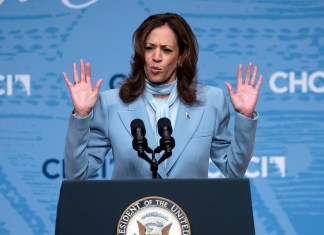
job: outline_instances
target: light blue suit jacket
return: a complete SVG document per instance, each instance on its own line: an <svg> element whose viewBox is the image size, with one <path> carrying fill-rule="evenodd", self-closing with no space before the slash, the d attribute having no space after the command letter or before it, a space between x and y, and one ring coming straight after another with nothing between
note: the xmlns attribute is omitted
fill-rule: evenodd
<svg viewBox="0 0 324 235"><path fill-rule="evenodd" d="M227 129L230 118L229 108L222 90L214 87L198 85L197 92L200 103L190 106L180 103L172 136L175 140L175 147L165 167L161 164L158 171L159 176L163 178L208 178L209 158L213 161L225 177L242 177L245 173L252 155L258 116L251 119L236 112L233 136ZM68 179L86 179L97 172L102 166L107 152L111 149L113 153L114 161L113 179L125 179L152 178L149 163L138 157L137 153L132 147L132 138L130 127L131 121L136 118L143 120L146 128L146 137L150 148L155 149L157 145L143 97L141 96L132 103L126 104L121 101L118 94L120 90L114 89L101 93L94 109L88 117L81 118L71 114L65 144L65 172Z"/></svg>

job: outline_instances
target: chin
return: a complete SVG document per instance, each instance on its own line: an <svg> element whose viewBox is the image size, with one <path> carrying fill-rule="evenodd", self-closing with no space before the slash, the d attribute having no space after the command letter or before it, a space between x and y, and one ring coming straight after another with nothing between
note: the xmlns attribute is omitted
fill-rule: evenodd
<svg viewBox="0 0 324 235"><path fill-rule="evenodd" d="M153 76L149 77L148 76L148 80L153 83L158 84L165 84L173 82L175 79L166 78L162 78Z"/></svg>
<svg viewBox="0 0 324 235"><path fill-rule="evenodd" d="M160 84L164 83L166 80L167 79L162 79L154 76L151 76L147 77L148 80L153 83Z"/></svg>

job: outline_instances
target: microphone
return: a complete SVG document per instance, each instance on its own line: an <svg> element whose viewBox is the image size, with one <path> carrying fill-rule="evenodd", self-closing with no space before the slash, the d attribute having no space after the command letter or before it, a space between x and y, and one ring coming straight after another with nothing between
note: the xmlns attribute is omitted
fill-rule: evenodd
<svg viewBox="0 0 324 235"><path fill-rule="evenodd" d="M137 119L133 120L130 125L131 129L131 133L133 137L132 145L133 149L137 151L139 157L147 161L151 166L152 175L155 180L157 177L158 165L166 159L172 155L172 150L175 146L175 142L173 137L171 137L172 131L171 121L167 118L161 118L157 124L158 128L158 132L161 137L160 142L160 146L153 150L148 147L148 143L145 137L146 132L143 120ZM155 153L159 153L164 150L163 156L157 161L155 157L154 158ZM152 160L146 155L146 151L147 152L152 154Z"/></svg>
<svg viewBox="0 0 324 235"><path fill-rule="evenodd" d="M133 149L137 151L139 156L143 157L145 154L145 150L149 150L147 140L145 137L146 132L144 124L142 120L140 119L134 119L130 124L132 136L134 137L132 144Z"/></svg>
<svg viewBox="0 0 324 235"><path fill-rule="evenodd" d="M173 137L171 135L173 130L172 129L171 123L169 119L164 117L160 119L159 120L157 124L158 128L158 132L161 137L160 141L160 145L161 149L165 151L166 158L172 155L172 150L175 146L175 142ZM163 158L162 162L164 160Z"/></svg>

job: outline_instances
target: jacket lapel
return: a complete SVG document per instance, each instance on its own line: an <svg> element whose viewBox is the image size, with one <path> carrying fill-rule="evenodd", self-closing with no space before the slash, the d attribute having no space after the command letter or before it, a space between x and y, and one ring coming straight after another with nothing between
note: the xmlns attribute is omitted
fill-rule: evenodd
<svg viewBox="0 0 324 235"><path fill-rule="evenodd" d="M173 135L174 140L175 138L175 147L172 152L172 156L168 158L166 166L166 172L168 173L176 162L195 132L202 118L204 111L204 107L195 107L185 106L184 104L180 103L178 111L175 125Z"/></svg>

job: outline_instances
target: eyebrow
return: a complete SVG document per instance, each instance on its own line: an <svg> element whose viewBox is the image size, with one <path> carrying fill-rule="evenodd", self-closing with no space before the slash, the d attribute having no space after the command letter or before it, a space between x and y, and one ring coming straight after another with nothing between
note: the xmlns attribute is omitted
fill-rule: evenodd
<svg viewBox="0 0 324 235"><path fill-rule="evenodd" d="M150 44L148 45L156 46L156 44L148 42L146 42L145 45ZM172 48L172 46L167 44L165 45L161 45L161 47L168 47Z"/></svg>

